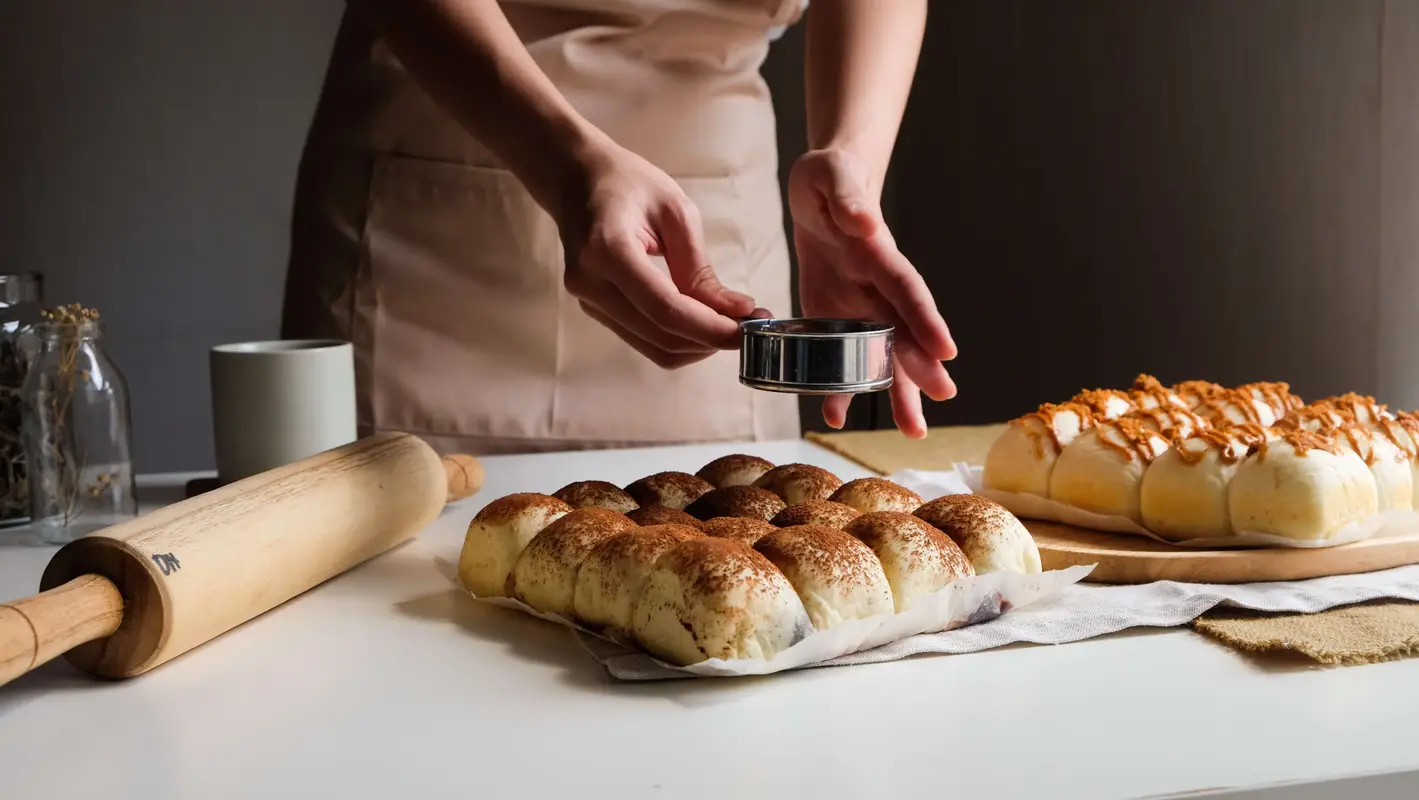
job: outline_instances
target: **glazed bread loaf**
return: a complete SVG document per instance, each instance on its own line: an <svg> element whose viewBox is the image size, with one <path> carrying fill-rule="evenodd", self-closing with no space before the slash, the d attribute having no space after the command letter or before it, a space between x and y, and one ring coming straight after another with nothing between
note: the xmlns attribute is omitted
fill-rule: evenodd
<svg viewBox="0 0 1419 800"><path fill-rule="evenodd" d="M717 488L752 485L756 480L776 465L760 457L741 454L733 454L713 460L700 469L696 474Z"/></svg>
<svg viewBox="0 0 1419 800"><path fill-rule="evenodd" d="M687 665L710 659L770 659L810 635L814 629L802 602L784 574L754 548L730 539L706 537L681 542L661 555L647 577L633 608L633 635L644 650L672 664Z"/></svg>
<svg viewBox="0 0 1419 800"><path fill-rule="evenodd" d="M577 574L584 560L603 542L623 531L637 528L636 523L621 513L602 508L583 508L571 512L554 521L532 538L516 560L507 582L506 594L538 611L571 618Z"/></svg>
<svg viewBox="0 0 1419 800"><path fill-rule="evenodd" d="M806 464L789 464L776 467L758 478L753 485L759 488L766 489L776 494L790 506L808 500L829 498L844 482L838 477L824 468Z"/></svg>
<svg viewBox="0 0 1419 800"><path fill-rule="evenodd" d="M708 520L720 517L744 517L768 520L785 509L786 504L779 496L767 490L752 486L738 485L713 490L704 494L686 507L685 512L701 520Z"/></svg>
<svg viewBox="0 0 1419 800"><path fill-rule="evenodd" d="M798 594L815 629L828 630L846 621L893 613L895 607L890 584L880 562L871 548L848 533L818 525L802 525L781 529L758 540L754 547L781 571Z"/></svg>
<svg viewBox="0 0 1419 800"><path fill-rule="evenodd" d="M654 474L638 480L625 487L626 492L641 506L662 505L673 509L682 510L697 499L715 488L707 480L682 472L669 471Z"/></svg>
<svg viewBox="0 0 1419 800"><path fill-rule="evenodd" d="M848 506L862 513L882 511L901 511L909 513L921 505L923 500L918 494L892 481L876 477L869 477L851 480L841 485L829 496L828 500Z"/></svg>
<svg viewBox="0 0 1419 800"><path fill-rule="evenodd" d="M587 480L572 483L560 489L552 495L575 508L600 507L625 514L638 508L638 504L627 492L613 484L605 481Z"/></svg>
<svg viewBox="0 0 1419 800"><path fill-rule="evenodd" d="M1239 465L1229 487L1229 514L1235 531L1269 534L1307 542L1323 542L1332 538L1346 526L1378 512L1378 490L1373 476L1361 458L1325 434L1288 430L1260 446Z"/></svg>
<svg viewBox="0 0 1419 800"><path fill-rule="evenodd" d="M1171 446L1168 438L1136 419L1125 418L1098 424L1075 439L1061 453L1051 475L1050 498L1077 508L1103 515L1121 516L1141 524L1141 483L1148 466Z"/></svg>
<svg viewBox="0 0 1419 800"><path fill-rule="evenodd" d="M945 495L924 505L913 514L940 531L957 544L968 558L976 574L1003 572L1034 574L1042 571L1041 559L1034 539L1018 518L999 504L979 495L969 494Z"/></svg>
<svg viewBox="0 0 1419 800"><path fill-rule="evenodd" d="M787 507L770 520L773 525L779 527L790 527L802 525L818 525L841 530L862 512L845 504L828 500L810 500Z"/></svg>
<svg viewBox="0 0 1419 800"><path fill-rule="evenodd" d="M777 530L777 526L761 519L741 517L721 517L703 522L703 530L710 536L735 540L751 546L764 536Z"/></svg>
<svg viewBox="0 0 1419 800"><path fill-rule="evenodd" d="M478 512L467 528L459 562L458 575L463 586L475 595L481 597L504 596L506 583L515 563L527 544L546 527L574 509L570 505L549 495L533 493L517 493L494 500Z"/></svg>
<svg viewBox="0 0 1419 800"><path fill-rule="evenodd" d="M877 557L889 584L896 613L905 612L918 598L936 593L956 580L975 575L971 562L957 544L944 533L913 514L897 511L866 512L849 523L845 531L868 546Z"/></svg>
<svg viewBox="0 0 1419 800"><path fill-rule="evenodd" d="M1000 491L1049 497L1051 477L1060 453L1083 432L1094 425L1094 417L1088 408L1078 403L1066 403L1061 405L1046 404L1036 411L1011 421L989 449L984 467L983 480L985 487Z"/></svg>
<svg viewBox="0 0 1419 800"><path fill-rule="evenodd" d="M576 576L573 604L574 615L580 622L613 638L626 642L633 642L633 609L635 601L660 556L682 542L705 535L700 531L687 526L670 524L635 528L618 533L598 545L584 560Z"/></svg>
<svg viewBox="0 0 1419 800"><path fill-rule="evenodd" d="M1232 533L1228 496L1230 482L1242 460L1268 437L1267 431L1256 424L1221 430L1205 430L1159 455L1146 470L1141 483L1140 508L1144 527L1163 538L1178 541L1197 538L1226 537Z"/></svg>

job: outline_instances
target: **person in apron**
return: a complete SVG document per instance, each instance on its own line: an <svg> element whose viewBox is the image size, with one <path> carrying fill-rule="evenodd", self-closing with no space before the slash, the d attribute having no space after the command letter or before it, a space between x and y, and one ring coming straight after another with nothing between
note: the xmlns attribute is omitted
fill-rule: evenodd
<svg viewBox="0 0 1419 800"><path fill-rule="evenodd" d="M737 322L746 316L790 315L789 256L783 230L773 106L759 70L774 32L801 19L804 0L350 0L340 27L301 162L294 205L282 337L346 339L354 344L360 433L394 429L423 436L438 450L490 454L674 443L796 438L801 434L795 397L746 389L737 382ZM943 400L956 391L942 365L956 350L922 279L894 246L877 202L925 26L925 0L818 0L808 18L810 151L794 165L789 184L804 315L893 320L899 327L894 416L907 435L924 436L920 394ZM842 427L850 397L833 397L823 404L828 424Z"/></svg>

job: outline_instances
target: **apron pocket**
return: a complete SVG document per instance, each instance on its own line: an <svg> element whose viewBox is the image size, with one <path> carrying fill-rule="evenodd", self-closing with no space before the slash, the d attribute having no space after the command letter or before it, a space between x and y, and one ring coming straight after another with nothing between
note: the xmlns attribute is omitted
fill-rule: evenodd
<svg viewBox="0 0 1419 800"><path fill-rule="evenodd" d="M370 277L369 296L356 303L371 354L371 408L373 427L444 436L513 438L544 438L550 433L557 354L561 248L555 225L510 171L387 155L376 160L364 237Z"/></svg>

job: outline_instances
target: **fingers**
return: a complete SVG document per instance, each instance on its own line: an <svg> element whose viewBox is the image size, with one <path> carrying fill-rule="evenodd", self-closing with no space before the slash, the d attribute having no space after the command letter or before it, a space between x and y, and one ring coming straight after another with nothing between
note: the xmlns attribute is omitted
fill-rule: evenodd
<svg viewBox="0 0 1419 800"><path fill-rule="evenodd" d="M846 423L846 415L853 397L850 393L840 395L832 395L825 397L822 406L823 417L826 424L835 430L843 428Z"/></svg>
<svg viewBox="0 0 1419 800"><path fill-rule="evenodd" d="M873 259L878 267L869 271L873 285L889 303L897 318L907 327L916 343L927 357L941 361L954 359L957 354L957 347L928 287L920 274L895 247L884 247L880 242L867 243Z"/></svg>
<svg viewBox="0 0 1419 800"><path fill-rule="evenodd" d="M713 354L714 350L708 349L673 351L653 343L623 326L591 304L583 301L581 307L585 313L600 324L607 328L643 356L663 369L677 369L703 360Z"/></svg>
<svg viewBox="0 0 1419 800"><path fill-rule="evenodd" d="M894 383L889 390L893 420L900 431L909 438L920 439L927 437L927 429L922 408L920 389L904 370L898 370L894 377Z"/></svg>
<svg viewBox="0 0 1419 800"><path fill-rule="evenodd" d="M719 313L732 318L740 318L750 313L755 307L753 299L742 293L729 289L721 283L710 264L703 240L702 225L697 208L687 200L680 204L667 203L662 207L655 221L661 242L664 256L674 285L684 294L700 302Z"/></svg>
<svg viewBox="0 0 1419 800"><path fill-rule="evenodd" d="M909 336L895 341L895 352L899 369L909 375L923 393L934 401L941 402L955 397L958 390L945 367L940 361L927 357Z"/></svg>
<svg viewBox="0 0 1419 800"><path fill-rule="evenodd" d="M595 239L581 252L576 270L567 275L568 290L575 296L591 301L604 312L614 314L617 322L654 343L657 339L650 333L653 328L711 349L735 349L738 345L738 322L711 308L701 301L682 293L665 271L658 269L642 247L629 237L608 236ZM599 284L610 284L617 290L615 294L629 301L629 307L621 307L614 297L599 302L606 289ZM616 309L607 308L606 303L616 304ZM754 307L751 301L745 313Z"/></svg>

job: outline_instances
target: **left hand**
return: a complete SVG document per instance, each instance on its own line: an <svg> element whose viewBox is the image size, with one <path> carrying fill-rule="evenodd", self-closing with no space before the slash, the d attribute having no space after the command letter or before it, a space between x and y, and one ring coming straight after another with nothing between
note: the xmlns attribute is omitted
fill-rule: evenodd
<svg viewBox="0 0 1419 800"><path fill-rule="evenodd" d="M924 438L927 432L920 394L940 402L955 396L957 389L941 362L955 358L958 350L924 280L912 264L900 253L883 219L876 189L870 185L867 168L849 152L837 148L810 151L797 160L789 176L788 195L799 265L799 295L804 316L878 320L895 325L894 383L889 391L894 422L910 438ZM829 427L842 428L852 395L835 395L824 399L823 416Z"/></svg>

